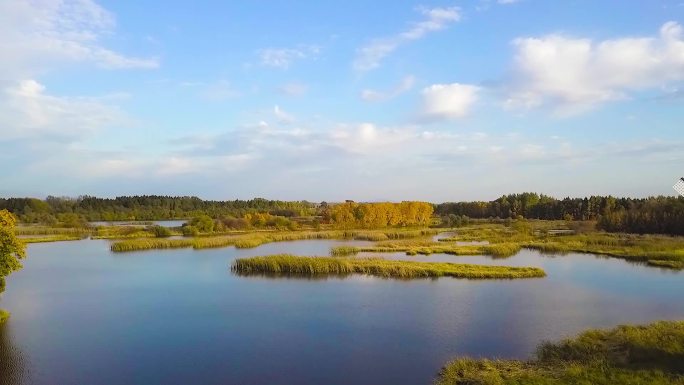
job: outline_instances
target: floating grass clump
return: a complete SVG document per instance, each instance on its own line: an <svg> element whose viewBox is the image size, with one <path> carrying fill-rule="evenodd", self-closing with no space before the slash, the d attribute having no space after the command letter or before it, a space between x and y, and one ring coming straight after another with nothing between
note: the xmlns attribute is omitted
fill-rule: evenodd
<svg viewBox="0 0 684 385"><path fill-rule="evenodd" d="M379 259L338 258L328 257L303 257L283 254L270 256L236 259L231 267L232 271L242 275L264 274L301 275L307 276L322 275L339 275L362 274L388 278L400 278L404 279L413 278L449 277L475 279L506 279L544 277L545 273L542 269L533 267L515 267L472 265L464 264L399 261Z"/></svg>
<svg viewBox="0 0 684 385"><path fill-rule="evenodd" d="M499 244L494 244L478 246L483 252L484 254L491 255L497 257L507 257L512 256L518 253L521 249L521 245L516 243L497 243Z"/></svg>
<svg viewBox="0 0 684 385"><path fill-rule="evenodd" d="M526 362L511 360L478 360L467 358L461 358L450 362L441 370L435 383L439 385L493 385L534 384L541 385L590 384L594 385L637 384L661 385L670 384L684 385L684 322L670 322L663 321L644 326L620 326L611 330L589 330L572 339L564 340L558 343L543 343L538 347L535 360Z"/></svg>
<svg viewBox="0 0 684 385"><path fill-rule="evenodd" d="M151 238L149 239L142 239L126 240L112 243L110 247L111 251L118 252L124 252L145 250L160 249L183 248L193 246L193 239L155 239Z"/></svg>
<svg viewBox="0 0 684 385"><path fill-rule="evenodd" d="M354 255L360 252L361 249L357 247L351 246L337 246L339 247L335 247L331 248L330 254L333 256L347 256Z"/></svg>
<svg viewBox="0 0 684 385"><path fill-rule="evenodd" d="M436 254L465 255L490 255L496 257L508 257L514 255L520 251L521 245L517 243L506 243L479 245L451 245L438 242L426 241L405 241L401 242L382 242L372 246L348 248L343 246L331 249L331 255L352 255L361 252L404 252L408 255L415 255L419 254L424 255ZM337 254L345 252L348 254Z"/></svg>
<svg viewBox="0 0 684 385"><path fill-rule="evenodd" d="M7 311L2 309L0 309L0 325L7 321L9 319L10 315L11 314Z"/></svg>

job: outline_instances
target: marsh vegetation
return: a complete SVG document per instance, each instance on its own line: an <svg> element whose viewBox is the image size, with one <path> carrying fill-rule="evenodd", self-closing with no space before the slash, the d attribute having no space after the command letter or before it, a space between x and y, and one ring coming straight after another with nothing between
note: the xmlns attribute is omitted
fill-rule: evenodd
<svg viewBox="0 0 684 385"><path fill-rule="evenodd" d="M526 267L487 266L449 263L418 262L398 261L375 258L366 259L362 258L305 257L284 254L268 256L236 259L231 266L232 271L241 275L263 274L313 276L321 275L342 276L353 274L361 274L387 278L398 278L403 279L448 277L474 279L500 279L533 278L544 277L545 273L541 268Z"/></svg>
<svg viewBox="0 0 684 385"><path fill-rule="evenodd" d="M589 330L572 339L567 339L556 343L548 342L539 345L535 359L530 361L473 359L469 358L460 358L447 363L440 373L434 384L443 385L494 385L533 384L546 385L583 384L602 385L625 384L647 384L651 385L684 384L684 322L670 322L662 321L643 326L622 326L609 330Z"/></svg>

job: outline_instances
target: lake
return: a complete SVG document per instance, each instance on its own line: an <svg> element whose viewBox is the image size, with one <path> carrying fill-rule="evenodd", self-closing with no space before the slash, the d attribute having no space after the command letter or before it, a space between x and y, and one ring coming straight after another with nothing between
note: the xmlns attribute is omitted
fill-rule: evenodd
<svg viewBox="0 0 684 385"><path fill-rule="evenodd" d="M90 225L95 226L102 226L106 227L117 226L145 226L151 223L151 224L164 227L179 227L188 221L186 220L155 220L153 221L98 221L90 222Z"/></svg>
<svg viewBox="0 0 684 385"><path fill-rule="evenodd" d="M109 251L109 241L102 240L31 244L22 270L10 275L0 306L12 312L10 320L0 328L0 383L41 384L148 384L157 383L248 384L429 384L447 359L460 355L511 358L528 358L542 339L558 339L592 327L610 327L623 323L644 323L661 319L684 319L684 273L583 254L550 257L527 249L508 259L473 256L378 254L387 258L543 267L549 276L540 279L471 281L448 278L402 281L360 276L320 279L296 279L234 276L228 269L233 258L278 253L327 255L331 246L368 244L356 241L311 240L265 244L253 249L160 250L114 254Z"/></svg>

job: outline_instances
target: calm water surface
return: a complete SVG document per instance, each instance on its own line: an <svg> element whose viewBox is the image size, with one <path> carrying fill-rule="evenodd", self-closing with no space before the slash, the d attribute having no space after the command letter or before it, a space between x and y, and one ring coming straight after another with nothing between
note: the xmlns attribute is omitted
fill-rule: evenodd
<svg viewBox="0 0 684 385"><path fill-rule="evenodd" d="M151 223L155 225L166 227L179 227L186 223L186 220L156 220L154 221L99 221L89 222L93 226L119 226L144 225L144 223Z"/></svg>
<svg viewBox="0 0 684 385"><path fill-rule="evenodd" d="M402 254L381 254L389 258L486 264L539 266L546 270L548 278L504 281L474 281L450 279L400 281L357 276L341 279L278 279L233 276L228 268L233 258L276 253L326 255L332 245L365 243L323 240L312 240L266 244L254 249L166 250L111 254L107 240L30 244L24 269L10 276L0 306L13 312L11 320L0 328L0 383L47 384L148 384L156 383L241 384L428 384L445 361L456 355L527 358L541 340L569 336L588 327L609 327L622 323L642 323L660 319L684 319L684 274L585 254L552 257L525 250L512 258L495 260L482 256L451 256L441 255L408 257Z"/></svg>

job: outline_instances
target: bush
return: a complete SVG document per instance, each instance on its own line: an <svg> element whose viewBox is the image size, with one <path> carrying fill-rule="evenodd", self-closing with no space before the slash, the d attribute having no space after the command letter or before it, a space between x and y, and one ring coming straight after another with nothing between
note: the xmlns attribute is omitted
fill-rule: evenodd
<svg viewBox="0 0 684 385"><path fill-rule="evenodd" d="M147 230L153 233L155 237L159 238L163 238L171 236L172 234L171 230L166 227L157 225L153 226L152 226Z"/></svg>
<svg viewBox="0 0 684 385"><path fill-rule="evenodd" d="M191 225L186 225L182 227L182 232L184 236L195 236L199 234L199 230L195 227Z"/></svg>

